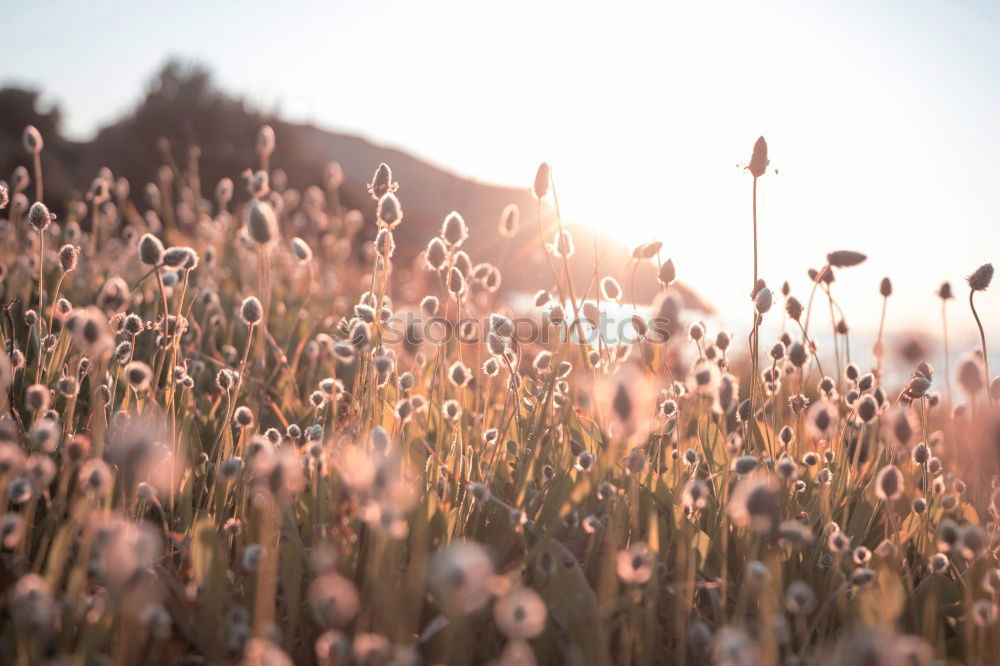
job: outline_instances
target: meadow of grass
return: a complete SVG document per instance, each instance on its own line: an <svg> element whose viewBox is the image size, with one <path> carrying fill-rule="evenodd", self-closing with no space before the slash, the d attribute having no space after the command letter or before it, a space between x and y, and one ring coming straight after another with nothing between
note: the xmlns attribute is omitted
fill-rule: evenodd
<svg viewBox="0 0 1000 666"><path fill-rule="evenodd" d="M34 169L19 168L0 188L3 317L0 327L0 522L0 662L23 664L315 663L320 664L997 664L1000 575L997 531L1000 381L989 378L987 339L942 373L921 361L901 387L883 385L883 344L851 354L846 304L835 299L835 275L866 260L859 251L833 250L803 295L758 279L756 191L766 185L767 145L759 139L748 164L746 238L753 231L754 276L747 275L746 329L734 334L679 320L671 289L676 270L655 241L635 249L633 261L657 264L661 293L649 314L628 315L626 343L592 334L605 306L630 313L620 281L596 271L587 285L570 279L571 234L561 226L549 166L540 166L533 185L539 208L468 226L459 213L449 214L415 266L394 266L394 228L405 223L405 189L382 164L369 183L378 219L341 207L337 164L311 183L292 184L268 163L277 138L268 126L256 137L260 162L234 180L201 184L195 152L167 163L139 192L122 176L102 169L80 201L57 202L68 213L55 220L44 197L44 140L29 126L23 138ZM547 260L531 310L514 312L502 288L502 267L477 262L461 248L469 234L533 234ZM956 316L979 320L975 300L993 278L988 263L927 301L936 328ZM763 320L783 321L780 339L760 340ZM817 349L810 334L830 326L835 348ZM894 287L888 278L876 288L888 308ZM556 210L555 225L542 226L542 202Z"/></svg>

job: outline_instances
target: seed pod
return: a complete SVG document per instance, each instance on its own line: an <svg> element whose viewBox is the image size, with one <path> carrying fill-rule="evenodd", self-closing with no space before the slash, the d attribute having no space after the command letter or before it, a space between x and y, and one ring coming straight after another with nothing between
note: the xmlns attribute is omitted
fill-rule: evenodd
<svg viewBox="0 0 1000 666"><path fill-rule="evenodd" d="M342 184L344 179L343 171L340 163L335 161L327 164L327 165L324 171L324 185L331 190L339 188Z"/></svg>
<svg viewBox="0 0 1000 666"><path fill-rule="evenodd" d="M448 288L451 293L457 295L464 293L466 286L464 277L459 269L453 267L449 275L448 284Z"/></svg>
<svg viewBox="0 0 1000 666"><path fill-rule="evenodd" d="M367 348L371 340L371 333L369 325L362 320L358 319L351 326L349 339L352 347L357 350L363 350Z"/></svg>
<svg viewBox="0 0 1000 666"><path fill-rule="evenodd" d="M670 285L676 278L676 270L672 259L668 259L659 267L658 278L663 285Z"/></svg>
<svg viewBox="0 0 1000 666"><path fill-rule="evenodd" d="M639 337L644 337L648 331L648 327L644 319L640 315L636 314L631 317L631 324Z"/></svg>
<svg viewBox="0 0 1000 666"><path fill-rule="evenodd" d="M539 166L536 172L533 189L536 197L540 199L545 197L549 189L550 169L548 163L542 162Z"/></svg>
<svg viewBox="0 0 1000 666"><path fill-rule="evenodd" d="M638 246L632 251L632 258L637 261L651 259L658 254L662 247L662 242L656 241L651 241Z"/></svg>
<svg viewBox="0 0 1000 666"><path fill-rule="evenodd" d="M764 288L757 292L755 300L755 305L756 311L760 314L764 314L769 311L772 306L773 299L773 295L770 289Z"/></svg>
<svg viewBox="0 0 1000 666"><path fill-rule="evenodd" d="M37 128L32 125L28 125L25 129L22 136L22 140L24 148L29 154L36 155L42 150L44 143L41 135Z"/></svg>
<svg viewBox="0 0 1000 666"><path fill-rule="evenodd" d="M975 354L968 354L961 362L956 373L958 382L965 392L972 396L974 396L984 389L985 383L983 366L979 356Z"/></svg>
<svg viewBox="0 0 1000 666"><path fill-rule="evenodd" d="M305 241L298 237L292 239L290 244L293 253L298 260L304 263L309 262L312 258L312 251L309 245Z"/></svg>
<svg viewBox="0 0 1000 666"><path fill-rule="evenodd" d="M441 270L444 266L447 259L448 251L443 241L438 237L434 237L428 244L425 254L425 261L428 267L432 270Z"/></svg>
<svg viewBox="0 0 1000 666"><path fill-rule="evenodd" d="M34 229L40 233L47 229L55 217L43 203L39 201L32 204L28 213L28 222Z"/></svg>
<svg viewBox="0 0 1000 666"><path fill-rule="evenodd" d="M59 255L60 264L63 272L68 272L73 270L77 267L78 263L80 248L71 244L66 244L60 248Z"/></svg>
<svg viewBox="0 0 1000 666"><path fill-rule="evenodd" d="M787 298L785 306L786 311L790 318L798 322L803 312L803 307L800 301L793 296Z"/></svg>
<svg viewBox="0 0 1000 666"><path fill-rule="evenodd" d="M889 277L884 277L881 282L879 290L882 297L887 298L892 295L892 285L891 281Z"/></svg>
<svg viewBox="0 0 1000 666"><path fill-rule="evenodd" d="M243 300L240 310L240 316L247 325L251 326L261 321L263 314L263 308L259 299L254 296L249 296Z"/></svg>
<svg viewBox="0 0 1000 666"><path fill-rule="evenodd" d="M396 246L393 233L389 227L381 227L376 235L374 243L377 254L384 259L389 259L393 256Z"/></svg>
<svg viewBox="0 0 1000 666"><path fill-rule="evenodd" d="M248 427L252 425L254 421L254 415L250 408L241 405L234 411L234 422L240 427Z"/></svg>
<svg viewBox="0 0 1000 666"><path fill-rule="evenodd" d="M144 234L139 240L139 261L148 266L159 266L163 261L163 254L166 250L163 247L163 242L158 238L152 234Z"/></svg>
<svg viewBox="0 0 1000 666"><path fill-rule="evenodd" d="M448 369L448 378L453 385L460 388L466 386L472 378L471 372L468 367L467 367L459 361L455 361Z"/></svg>
<svg viewBox="0 0 1000 666"><path fill-rule="evenodd" d="M28 387L25 392L25 403L29 410L36 413L43 413L48 409L50 402L51 396L48 388L41 384L35 384Z"/></svg>
<svg viewBox="0 0 1000 666"><path fill-rule="evenodd" d="M396 226L402 221L403 215L399 201L395 194L391 192L387 192L378 202L377 211L377 216L379 223L392 228Z"/></svg>
<svg viewBox="0 0 1000 666"><path fill-rule="evenodd" d="M163 265L170 268L182 268L190 270L197 266L198 260L198 256L194 249L189 247L171 247L164 252L162 260Z"/></svg>
<svg viewBox="0 0 1000 666"><path fill-rule="evenodd" d="M275 133L273 129L270 125L265 124L259 129L256 144L256 150L259 155L266 157L273 153L276 143Z"/></svg>
<svg viewBox="0 0 1000 666"><path fill-rule="evenodd" d="M840 250L832 252L827 255L827 263L831 266L841 268L855 266L864 262L868 258L865 254L858 252L847 250Z"/></svg>
<svg viewBox="0 0 1000 666"><path fill-rule="evenodd" d="M765 140L762 135L755 142L750 162L747 168L749 169L754 178L759 178L764 174L769 163L768 154L768 148Z"/></svg>
<svg viewBox="0 0 1000 666"><path fill-rule="evenodd" d="M561 230L556 233L553 243L547 247L553 255L557 257L564 257L568 258L572 257L575 251L575 246L573 238L568 230Z"/></svg>
<svg viewBox="0 0 1000 666"><path fill-rule="evenodd" d="M931 380L927 377L916 373L909 381L904 392L907 398L916 399L923 397L927 392L931 385Z"/></svg>
<svg viewBox="0 0 1000 666"><path fill-rule="evenodd" d="M152 375L152 369L146 364L140 361L132 361L125 367L125 376L126 380L133 389L137 391L142 391L148 388Z"/></svg>
<svg viewBox="0 0 1000 666"><path fill-rule="evenodd" d="M265 201L254 199L247 204L245 216L248 233L251 239L259 245L268 245L276 239L278 234L278 229L276 215L271 205Z"/></svg>
<svg viewBox="0 0 1000 666"><path fill-rule="evenodd" d="M373 199L379 200L386 194L397 190L398 184L392 181L392 174L391 170L385 163L381 163L376 170L372 181L368 186L368 190Z"/></svg>
<svg viewBox="0 0 1000 666"><path fill-rule="evenodd" d="M607 276L600 281L600 288L603 298L610 301L618 301L622 296L622 290L618 282L613 277Z"/></svg>
<svg viewBox="0 0 1000 666"><path fill-rule="evenodd" d="M891 501L900 497L903 490L903 478L899 469L893 465L887 465L880 470L875 481L875 491L878 498L884 501Z"/></svg>
<svg viewBox="0 0 1000 666"><path fill-rule="evenodd" d="M232 198L234 189L233 181L229 177L224 177L217 184L215 192L215 198L220 207L224 207Z"/></svg>
<svg viewBox="0 0 1000 666"><path fill-rule="evenodd" d="M440 235L451 247L459 247L468 237L468 230L465 221L459 213L452 211L445 219L442 225Z"/></svg>
<svg viewBox="0 0 1000 666"><path fill-rule="evenodd" d="M982 291L988 288L992 280L994 271L992 264L988 263L981 266L967 278L968 284L973 291Z"/></svg>
<svg viewBox="0 0 1000 666"><path fill-rule="evenodd" d="M420 306L422 311L429 316L433 317L437 314L439 307L439 299L433 295L428 295L421 300Z"/></svg>
<svg viewBox="0 0 1000 666"><path fill-rule="evenodd" d="M800 368L805 364L808 359L808 353L803 345L798 342L794 342L788 350L788 358L793 365Z"/></svg>
<svg viewBox="0 0 1000 666"><path fill-rule="evenodd" d="M856 408L858 416L866 423L871 421L876 416L878 409L878 404L874 397L869 394L862 397Z"/></svg>
<svg viewBox="0 0 1000 666"><path fill-rule="evenodd" d="M511 204L507 205L502 212L499 225L499 234L505 238L513 238L517 233L519 229L519 209L516 204Z"/></svg>

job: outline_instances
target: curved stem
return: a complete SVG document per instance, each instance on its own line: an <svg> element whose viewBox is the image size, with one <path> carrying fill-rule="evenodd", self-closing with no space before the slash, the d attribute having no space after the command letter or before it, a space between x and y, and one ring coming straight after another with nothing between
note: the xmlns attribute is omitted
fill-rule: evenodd
<svg viewBox="0 0 1000 666"><path fill-rule="evenodd" d="M811 290L810 295L806 309L806 315L804 327L805 332L807 333L811 319L811 310L815 294L818 287L831 267L827 263L819 272L813 282L813 286Z"/></svg>
<svg viewBox="0 0 1000 666"><path fill-rule="evenodd" d="M47 329L51 333L53 325L55 308L58 301L62 284L67 272L63 272L59 278L54 292L50 314Z"/></svg>
<svg viewBox="0 0 1000 666"><path fill-rule="evenodd" d="M970 290L969 303L980 333L981 344L986 382L985 384L987 397L990 405L991 411L995 411L995 405L990 385L990 378L988 358L984 330L974 304L974 296L975 290Z"/></svg>

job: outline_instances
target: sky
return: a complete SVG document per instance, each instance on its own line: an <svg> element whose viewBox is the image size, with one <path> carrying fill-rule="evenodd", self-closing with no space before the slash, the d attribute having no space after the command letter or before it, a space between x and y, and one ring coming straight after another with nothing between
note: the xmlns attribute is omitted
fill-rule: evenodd
<svg viewBox="0 0 1000 666"><path fill-rule="evenodd" d="M956 348L971 348L977 340L964 297L964 277L986 261L1000 261L1000 127L995 120L1000 97L1000 4L987 2L881 1L546 2L542 0L484 3L462 0L391 2L138 2L91 0L83 17L76 2L41 1L11 5L0 31L8 56L0 60L0 83L31 84L63 109L66 133L84 139L134 107L151 75L171 55L207 65L223 89L244 96L260 109L396 147L477 180L528 187L539 161L551 162L563 212L569 219L603 229L629 244L658 239L684 279L723 310L746 308L752 279L751 176L743 169L758 135L767 137L773 169L759 181L760 274L776 289L786 278L800 299L808 297L806 270L821 265L830 250L851 249L868 253L868 263L841 273L834 288L855 330L878 327L880 278L889 274L897 287L886 316L889 330L939 331L940 311L934 293L942 280L951 280L961 298L951 309ZM1000 287L977 297L988 333L1000 333Z"/></svg>

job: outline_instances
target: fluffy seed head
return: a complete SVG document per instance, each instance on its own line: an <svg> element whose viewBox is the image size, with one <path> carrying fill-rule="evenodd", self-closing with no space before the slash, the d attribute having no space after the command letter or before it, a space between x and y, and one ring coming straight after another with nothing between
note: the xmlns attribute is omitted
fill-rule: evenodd
<svg viewBox="0 0 1000 666"><path fill-rule="evenodd" d="M984 389L985 385L984 367L979 356L975 354L967 354L960 362L956 375L959 384L965 392L972 396L976 395Z"/></svg>
<svg viewBox="0 0 1000 666"><path fill-rule="evenodd" d="M306 263L310 261L313 255L312 250L308 244L303 239L296 237L292 239L290 246L295 257L301 262Z"/></svg>
<svg viewBox="0 0 1000 666"><path fill-rule="evenodd" d="M50 213L46 205L41 202L36 202L31 205L28 214L28 222L34 229L40 233L46 230L54 219L54 215Z"/></svg>
<svg viewBox="0 0 1000 666"><path fill-rule="evenodd" d="M259 129L256 144L256 151L261 155L265 156L269 155L274 151L276 143L275 133L273 129L270 125L265 124Z"/></svg>
<svg viewBox="0 0 1000 666"><path fill-rule="evenodd" d="M187 247L171 247L164 252L162 262L165 267L190 270L196 267L198 263L198 254L193 248Z"/></svg>
<svg viewBox="0 0 1000 666"><path fill-rule="evenodd" d="M601 279L600 286L601 292L604 299L612 301L617 301L621 299L622 295L622 290L618 282L612 277L608 276Z"/></svg>
<svg viewBox="0 0 1000 666"><path fill-rule="evenodd" d="M395 239L391 228L387 227L381 227L376 235L374 243L376 251L381 258L386 259L390 259L394 254L396 246Z"/></svg>
<svg viewBox="0 0 1000 666"><path fill-rule="evenodd" d="M449 273L448 284L448 288L451 293L456 295L460 295L465 292L466 286L465 279L461 271L457 268L453 267Z"/></svg>
<svg viewBox="0 0 1000 666"><path fill-rule="evenodd" d="M789 296L786 301L785 308L788 315L792 320L798 321L803 313L803 307L800 301L795 296Z"/></svg>
<svg viewBox="0 0 1000 666"><path fill-rule="evenodd" d="M967 278L968 284L973 291L982 291L988 288L993 278L994 269L991 263L987 263L982 265Z"/></svg>
<svg viewBox="0 0 1000 666"><path fill-rule="evenodd" d="M468 229L464 220L460 214L452 211L445 219L442 225L440 235L443 240L453 247L459 247L468 237Z"/></svg>
<svg viewBox="0 0 1000 666"><path fill-rule="evenodd" d="M505 238L513 238L517 233L519 229L519 209L516 204L507 204L501 215L498 230L500 235Z"/></svg>
<svg viewBox="0 0 1000 666"><path fill-rule="evenodd" d="M772 305L773 299L773 295L770 289L764 288L757 292L755 300L755 308L759 314L763 314L769 311Z"/></svg>
<svg viewBox="0 0 1000 666"><path fill-rule="evenodd" d="M379 199L377 210L377 217L380 224L393 228L399 224L403 218L403 213L398 199L393 192L388 192Z"/></svg>
<svg viewBox="0 0 1000 666"><path fill-rule="evenodd" d="M60 247L59 256L60 266L64 272L70 272L77 268L80 250L79 247L71 244L67 244Z"/></svg>
<svg viewBox="0 0 1000 666"><path fill-rule="evenodd" d="M903 489L903 478L899 469L893 465L887 465L880 470L875 480L875 491L878 498L884 501L891 501L897 499L901 496Z"/></svg>
<svg viewBox="0 0 1000 666"><path fill-rule="evenodd" d="M25 393L25 403L29 410L36 413L40 413L46 411L49 406L51 397L48 388L41 384L35 384L28 387Z"/></svg>
<svg viewBox="0 0 1000 666"><path fill-rule="evenodd" d="M233 181L227 177L223 177L217 184L215 192L215 197L220 207L224 207L232 198L234 189Z"/></svg>
<svg viewBox="0 0 1000 666"><path fill-rule="evenodd" d="M425 254L425 261L428 267L432 270L441 270L444 266L447 260L448 252L443 240L439 237L435 236L428 244Z"/></svg>
<svg viewBox="0 0 1000 666"><path fill-rule="evenodd" d="M248 296L243 301L240 308L240 316L247 325L251 326L260 322L263 316L263 308L259 299L254 296Z"/></svg>
<svg viewBox="0 0 1000 666"><path fill-rule="evenodd" d="M380 200L385 194L396 191L398 187L397 183L393 182L391 169L385 163L381 163L377 168L372 181L368 186L368 190L373 199Z"/></svg>
<svg viewBox="0 0 1000 666"><path fill-rule="evenodd" d="M142 391L149 387L149 383L152 377L152 369L146 364L140 361L133 361L125 367L125 376L126 380L133 389L137 391Z"/></svg>
<svg viewBox="0 0 1000 666"><path fill-rule="evenodd" d="M28 125L24 130L22 137L22 142L25 149L28 153L34 155L40 153L44 144L42 136L36 127L32 125Z"/></svg>
<svg viewBox="0 0 1000 666"><path fill-rule="evenodd" d="M260 245L268 245L276 240L278 233L277 219L273 208L267 201L255 199L247 203L245 217L248 234L253 241Z"/></svg>
<svg viewBox="0 0 1000 666"><path fill-rule="evenodd" d="M549 251L556 257L564 257L568 258L572 257L575 251L575 246L573 238L569 231L564 229L556 233L552 243L548 245Z"/></svg>

